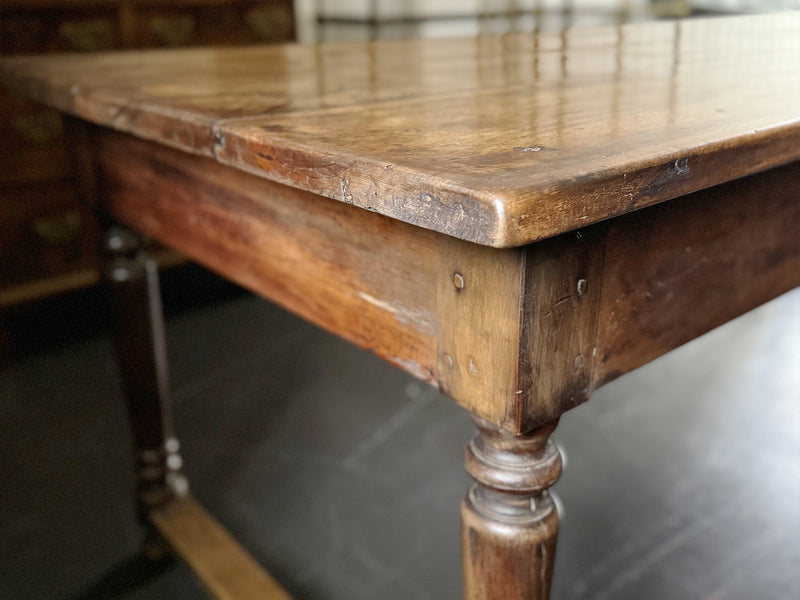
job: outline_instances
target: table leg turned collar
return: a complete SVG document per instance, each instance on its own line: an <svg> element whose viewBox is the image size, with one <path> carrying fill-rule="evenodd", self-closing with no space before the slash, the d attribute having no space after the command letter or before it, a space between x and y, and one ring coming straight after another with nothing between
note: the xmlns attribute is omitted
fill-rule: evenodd
<svg viewBox="0 0 800 600"><path fill-rule="evenodd" d="M558 526L558 512L547 490L560 477L562 462L559 452L549 437L556 426L555 422L523 435L514 435L476 417L479 434L465 449L465 462L467 470L476 481L462 504L462 533L465 600L545 600L549 598Z"/></svg>

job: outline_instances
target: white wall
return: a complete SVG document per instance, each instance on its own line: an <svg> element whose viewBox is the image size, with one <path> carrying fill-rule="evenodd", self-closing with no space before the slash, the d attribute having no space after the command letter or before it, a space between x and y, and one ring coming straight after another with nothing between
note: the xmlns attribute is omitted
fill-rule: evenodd
<svg viewBox="0 0 800 600"><path fill-rule="evenodd" d="M575 12L591 19L592 15L610 15L625 8L634 11L638 8L643 10L649 0L294 0L299 42L316 42L320 31L317 27L317 16L365 21L371 19L382 21L405 18L420 19L440 18L435 20L423 21L413 26L413 35L426 36L468 35L478 33L478 23L458 20L458 17L478 17L489 15L507 15L516 11L532 12L537 10L556 15L568 4ZM339 32L338 38L355 39L359 38L358 25L338 25L333 29ZM381 35L393 37L391 27L382 27ZM398 32L410 30L407 24L404 28L397 26ZM457 17L450 22L440 17ZM330 35L322 35L325 40L333 41ZM498 28L502 29L503 23L497 23ZM487 27L485 22L480 27Z"/></svg>
<svg viewBox="0 0 800 600"><path fill-rule="evenodd" d="M488 13L503 13L515 10L551 9L556 10L561 9L566 3L562 0L317 0L320 14L327 16L362 18L370 15L380 19L404 17L462 16L470 15L475 16ZM588 9L597 8L612 9L619 8L625 0L572 0L571 4L576 8Z"/></svg>

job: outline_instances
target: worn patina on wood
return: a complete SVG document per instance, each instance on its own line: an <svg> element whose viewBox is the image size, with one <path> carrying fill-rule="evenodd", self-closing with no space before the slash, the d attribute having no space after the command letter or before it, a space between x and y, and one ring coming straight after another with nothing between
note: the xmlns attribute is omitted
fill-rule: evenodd
<svg viewBox="0 0 800 600"><path fill-rule="evenodd" d="M423 40L352 44L114 54L99 57L17 58L0 61L1 81L81 118L218 160L261 176L460 238L492 246L522 245L800 158L800 100L796 79L800 64L800 13L751 17L651 23L538 35L524 34L456 40Z"/></svg>
<svg viewBox="0 0 800 600"><path fill-rule="evenodd" d="M99 135L98 154L109 185L109 204L120 219L431 383L480 416L518 433L540 426L585 400L597 386L800 283L797 241L797 192L788 170L727 184L724 192L704 192L664 210L648 206L800 159L799 13L781 15L640 24L551 34L305 46L289 46L8 59L0 62L0 78L7 84L84 119L158 143L151 147L129 138ZM452 285L455 269L472 269L462 294ZM697 296L715 310L692 311ZM498 253L492 245L520 248ZM480 326L487 318L503 325Z"/></svg>
<svg viewBox="0 0 800 600"><path fill-rule="evenodd" d="M800 284L800 195L800 163L775 169L521 248L500 250L478 245L344 205L165 147L153 146L129 136L98 130L93 135L107 190L107 206L117 218L155 238L166 241L193 258L317 324L377 354L415 376L432 383L469 410L514 432L525 432L553 420L568 409L587 400L595 388Z"/></svg>
<svg viewBox="0 0 800 600"><path fill-rule="evenodd" d="M462 508L466 598L545 600L549 593L558 518L547 489L559 476L561 459L548 438L562 412L588 399L594 389L800 283L800 13L786 15L645 24L545 35L519 34L471 39L28 58L0 60L0 80L85 121L94 156L80 159L84 173L100 172L96 187L114 219L185 252L200 262L432 384L478 416L480 434L466 452L467 467L476 482ZM168 471L156 472L161 497L146 507L162 534L193 561L211 589L222 595L238 587L274 592L274 586L222 535L201 536L186 524L207 518L164 486ZM159 381L160 331L148 329L120 349L147 359L129 370ZM158 419L158 392L137 399L134 385L132 401ZM226 556L247 568L246 582L217 567ZM135 299L146 316L149 289L134 282ZM158 450L168 433L152 426Z"/></svg>

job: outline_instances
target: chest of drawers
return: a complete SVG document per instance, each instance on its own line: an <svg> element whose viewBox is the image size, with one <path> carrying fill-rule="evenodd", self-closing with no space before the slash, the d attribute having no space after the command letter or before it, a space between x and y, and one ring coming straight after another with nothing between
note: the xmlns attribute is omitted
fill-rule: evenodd
<svg viewBox="0 0 800 600"><path fill-rule="evenodd" d="M89 206L78 198L66 145L63 120L57 112L0 88L0 265L0 308L62 291L91 285L99 279L96 264L97 229ZM294 37L292 0L0 0L0 54L9 55L208 45L220 46L286 41Z"/></svg>

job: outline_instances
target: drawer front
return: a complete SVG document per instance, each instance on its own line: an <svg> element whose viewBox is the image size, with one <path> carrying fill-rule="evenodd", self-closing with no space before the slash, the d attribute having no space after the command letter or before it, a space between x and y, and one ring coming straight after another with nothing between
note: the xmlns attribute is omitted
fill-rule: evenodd
<svg viewBox="0 0 800 600"><path fill-rule="evenodd" d="M0 89L0 165L0 187L13 186L40 181L66 178L69 173L66 147L64 141L62 119L58 112L23 98L13 93Z"/></svg>
<svg viewBox="0 0 800 600"><path fill-rule="evenodd" d="M27 289L43 281L58 282L62 276L83 272L96 266L99 234L92 215L78 203L76 192L71 186L69 153L64 138L62 117L56 112L0 88L0 260L0 292ZM96 51L142 47L172 47L196 45L224 45L288 41L294 38L293 0L134 0L116 3L78 0L74 2L15 4L15 8L4 8L0 1L0 55Z"/></svg>
<svg viewBox="0 0 800 600"><path fill-rule="evenodd" d="M69 170L61 117L57 112L0 88L0 165L0 188L63 179L68 176ZM0 54L6 54L108 50L121 47L119 28L117 22L117 10L113 7L76 6L73 10L53 9L48 10L16 9L0 9Z"/></svg>
<svg viewBox="0 0 800 600"><path fill-rule="evenodd" d="M65 183L24 188L0 190L0 288L6 288L14 285L65 273L96 264L97 229L87 212L78 202L73 190Z"/></svg>
<svg viewBox="0 0 800 600"><path fill-rule="evenodd" d="M242 21L247 24L248 32L255 42L270 43L292 41L295 37L295 28L293 14L292 3L276 1L257 4L246 8L243 12Z"/></svg>
<svg viewBox="0 0 800 600"><path fill-rule="evenodd" d="M108 50L122 47L119 25L118 12L114 7L94 7L90 5L70 10L61 10L57 9L45 10L0 9L0 54L13 54L53 52L82 52Z"/></svg>
<svg viewBox="0 0 800 600"><path fill-rule="evenodd" d="M201 45L227 45L287 41L293 39L294 27L291 2L285 1L263 2L222 2L190 7L171 7L166 2L162 5L143 5L136 9L136 28L135 45L142 47L171 47Z"/></svg>

